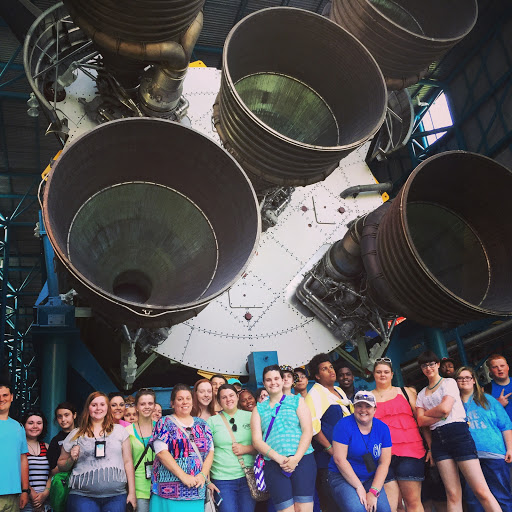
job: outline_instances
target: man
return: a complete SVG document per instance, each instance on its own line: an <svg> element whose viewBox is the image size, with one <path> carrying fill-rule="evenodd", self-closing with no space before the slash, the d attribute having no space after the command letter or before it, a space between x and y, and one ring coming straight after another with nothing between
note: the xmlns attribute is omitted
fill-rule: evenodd
<svg viewBox="0 0 512 512"><path fill-rule="evenodd" d="M493 380L484 387L485 392L491 395L498 400L505 409L511 419L512 419L512 405L510 402L510 397L512 394L512 384L509 375L509 366L505 357L499 354L493 354L487 358L486 364L493 378Z"/></svg>
<svg viewBox="0 0 512 512"><path fill-rule="evenodd" d="M2 461L0 465L0 512L17 512L28 504L29 494L29 482L27 454L28 450L24 428L9 416L10 407L13 401L13 395L9 383L0 382L0 438L2 442Z"/></svg>
<svg viewBox="0 0 512 512"><path fill-rule="evenodd" d="M327 354L317 354L309 364L309 374L315 377L316 382L309 392L305 400L311 412L313 423L313 440L312 444L315 451L315 458L317 465L317 471L316 488L319 496L322 512L336 512L340 510L331 494L328 479L328 465L333 454L332 441L333 430L338 421L345 416L350 415L354 408L343 390L335 385L336 379L336 372Z"/></svg>
<svg viewBox="0 0 512 512"><path fill-rule="evenodd" d="M339 384L341 388L345 393L348 399L352 401L354 396L357 391L354 387L354 376L351 368L346 364L344 364L338 368L337 375L337 379Z"/></svg>
<svg viewBox="0 0 512 512"><path fill-rule="evenodd" d="M447 378L454 378L455 372L455 363L454 359L445 357L441 359L439 372L442 377Z"/></svg>
<svg viewBox="0 0 512 512"><path fill-rule="evenodd" d="M308 393L307 389L308 383L308 379L307 374L305 368L299 367L294 369L294 373L297 375L298 379L296 383L294 388L294 392L296 395L299 394L305 399Z"/></svg>

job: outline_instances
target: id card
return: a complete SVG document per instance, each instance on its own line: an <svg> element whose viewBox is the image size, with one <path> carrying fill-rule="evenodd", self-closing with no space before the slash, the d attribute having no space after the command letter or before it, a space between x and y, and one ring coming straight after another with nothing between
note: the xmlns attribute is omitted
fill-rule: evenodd
<svg viewBox="0 0 512 512"><path fill-rule="evenodd" d="M146 462L145 463L145 475L146 479L151 480L153 467L153 462L148 461Z"/></svg>
<svg viewBox="0 0 512 512"><path fill-rule="evenodd" d="M365 464L366 469L368 473L372 473L376 471L377 467L374 460L373 456L369 453L365 453L363 456L363 460Z"/></svg>
<svg viewBox="0 0 512 512"><path fill-rule="evenodd" d="M96 441L95 444L95 457L97 458L101 458L105 457L105 455L106 441L102 440L104 441Z"/></svg>

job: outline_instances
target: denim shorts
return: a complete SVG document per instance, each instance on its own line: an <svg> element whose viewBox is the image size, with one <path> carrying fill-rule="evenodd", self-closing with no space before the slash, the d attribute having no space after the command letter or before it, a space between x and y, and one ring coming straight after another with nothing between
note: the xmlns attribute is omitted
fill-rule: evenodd
<svg viewBox="0 0 512 512"><path fill-rule="evenodd" d="M411 457L393 455L391 461L385 483L396 480L401 481L423 481L425 477L425 457L420 459Z"/></svg>
<svg viewBox="0 0 512 512"><path fill-rule="evenodd" d="M454 422L437 428L431 431L432 437L432 455L435 462L450 459L457 461L462 461L476 459L478 458L475 444L469 430L467 422Z"/></svg>
<svg viewBox="0 0 512 512"><path fill-rule="evenodd" d="M314 453L303 456L296 468L290 477L284 475L279 464L272 460L265 461L264 472L266 485L272 500L277 511L285 509L291 506L295 503L312 503L314 498L317 468Z"/></svg>

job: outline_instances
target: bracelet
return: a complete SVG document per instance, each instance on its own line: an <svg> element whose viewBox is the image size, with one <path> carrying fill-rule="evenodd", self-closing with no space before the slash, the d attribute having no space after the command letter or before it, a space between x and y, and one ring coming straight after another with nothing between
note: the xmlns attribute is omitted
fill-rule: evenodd
<svg viewBox="0 0 512 512"><path fill-rule="evenodd" d="M206 475L205 475L201 470L199 474L203 476L205 480L205 482L208 482L208 479Z"/></svg>
<svg viewBox="0 0 512 512"><path fill-rule="evenodd" d="M376 490L374 491L380 492L380 489L377 488L372 486L371 489Z"/></svg>
<svg viewBox="0 0 512 512"><path fill-rule="evenodd" d="M327 452L332 448L332 444L329 444L329 446L324 448L323 450L326 452Z"/></svg>
<svg viewBox="0 0 512 512"><path fill-rule="evenodd" d="M274 450L272 448L268 448L270 449L266 452L265 457L267 457L270 452L270 451Z"/></svg>

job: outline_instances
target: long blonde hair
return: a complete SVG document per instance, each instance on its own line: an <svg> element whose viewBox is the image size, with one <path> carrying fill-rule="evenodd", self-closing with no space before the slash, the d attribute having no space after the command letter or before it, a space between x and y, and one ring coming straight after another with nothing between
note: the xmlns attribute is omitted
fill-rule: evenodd
<svg viewBox="0 0 512 512"><path fill-rule="evenodd" d="M110 434L114 428L114 422L109 399L107 395L100 391L95 391L89 395L85 403L80 419L77 433L74 435L73 440L74 440L81 436L94 437L94 433L92 427L92 422L90 417L89 408L90 405L93 400L99 397L104 397L108 407L106 416L103 418L102 429L105 435Z"/></svg>
<svg viewBox="0 0 512 512"><path fill-rule="evenodd" d="M476 374L472 368L465 366L461 366L457 371L455 375L455 380L459 377L462 371L470 372L474 382L473 389L473 399L476 404L481 407L485 409L489 409L489 404L487 399L486 399L484 391L478 382Z"/></svg>

